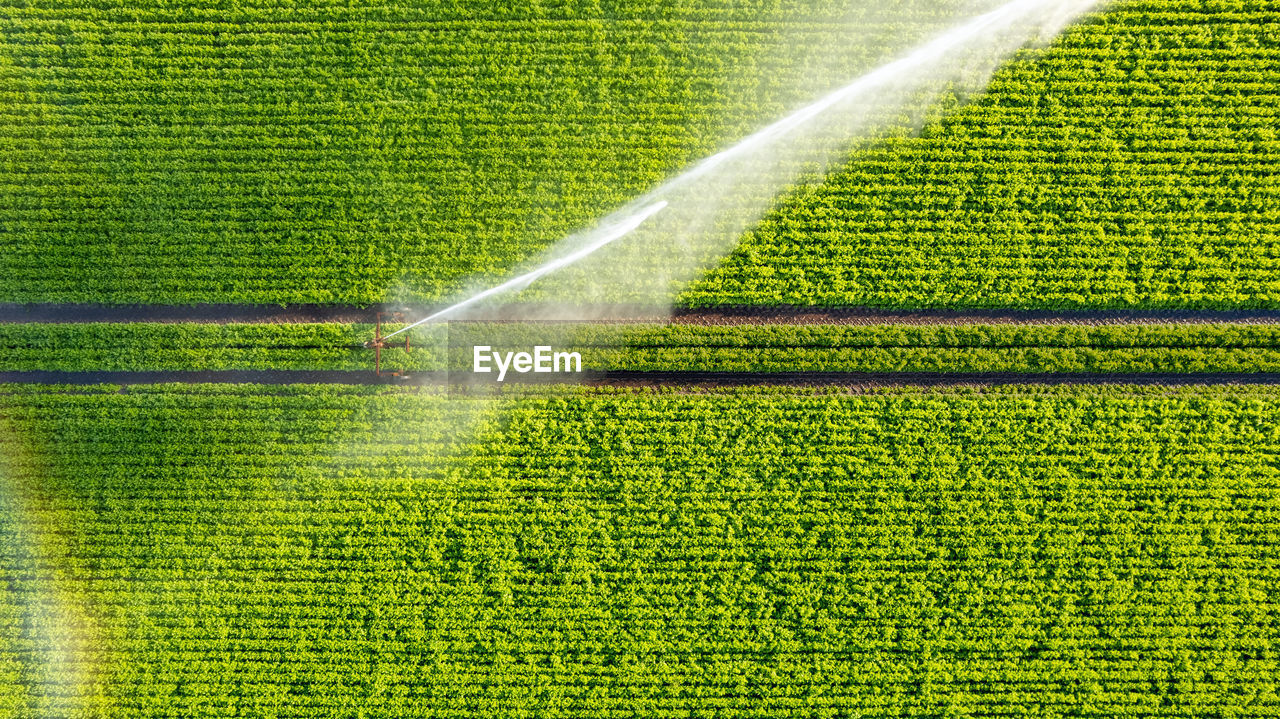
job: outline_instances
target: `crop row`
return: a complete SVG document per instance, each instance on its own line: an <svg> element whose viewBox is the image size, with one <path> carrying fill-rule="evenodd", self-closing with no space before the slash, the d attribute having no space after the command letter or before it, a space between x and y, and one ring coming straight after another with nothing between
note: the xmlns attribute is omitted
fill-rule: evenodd
<svg viewBox="0 0 1280 719"><path fill-rule="evenodd" d="M56 389L0 386L0 476L7 490L0 498L0 700L15 713L314 717L365 712L382 716L938 716L1075 716L1084 708L1110 716L1275 715L1280 559L1280 393L1273 389L1009 389L997 391L763 392L520 391L498 399L467 399L438 391L331 387L76 387Z"/></svg>
<svg viewBox="0 0 1280 719"><path fill-rule="evenodd" d="M1099 326L1045 325L897 326L816 325L739 325L735 326L507 323L455 323L412 330L409 354L400 348L383 351L383 366L390 370L429 371L466 368L471 364L475 345L486 345L501 351L529 351L538 344L580 353L585 368L599 370L762 372L810 371L883 372L1055 372L1144 373L1175 372L1280 372L1280 327L1231 324ZM0 371L121 371L262 369L283 370L367 370L373 367L373 352L362 345L373 337L373 327L362 324L102 324L0 324Z"/></svg>

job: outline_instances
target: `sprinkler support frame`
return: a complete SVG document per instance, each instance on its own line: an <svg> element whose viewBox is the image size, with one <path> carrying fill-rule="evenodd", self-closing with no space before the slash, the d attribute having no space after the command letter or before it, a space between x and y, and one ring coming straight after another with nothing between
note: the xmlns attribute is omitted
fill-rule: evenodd
<svg viewBox="0 0 1280 719"><path fill-rule="evenodd" d="M399 343L388 344L381 331L382 317L383 312L377 312L375 316L375 339L365 343L363 347L375 349L375 376L381 377L381 351L385 348L389 349L403 346L407 354L411 351L409 334L405 334L403 345ZM390 373L390 376L400 378L405 377L400 370ZM396 319L403 319L402 313L393 313L392 317Z"/></svg>

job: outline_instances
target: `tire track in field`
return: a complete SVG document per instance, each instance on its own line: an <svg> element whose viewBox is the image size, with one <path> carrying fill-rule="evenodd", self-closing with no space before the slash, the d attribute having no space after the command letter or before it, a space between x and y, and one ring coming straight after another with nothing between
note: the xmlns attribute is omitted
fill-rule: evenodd
<svg viewBox="0 0 1280 719"><path fill-rule="evenodd" d="M1018 385L1132 385L1155 386L1239 385L1280 385L1280 373L1027 373L1005 372L795 372L734 373L730 372L669 372L613 371L588 381L592 386L713 387L750 386L821 386L864 388L889 387L980 387Z"/></svg>
<svg viewBox="0 0 1280 719"><path fill-rule="evenodd" d="M522 304L468 312L458 319L476 321L505 321L642 322L711 325L759 324L948 325L983 324L1197 324L1201 323L1280 324L1280 310L1100 310L938 309L897 310L866 307L821 308L786 306L768 307L676 308L669 313L631 305L605 305L586 308L563 307L540 304ZM87 304L32 304L0 303L0 323L265 323L372 323L376 313L403 312L406 319L417 319L443 308L439 305L383 305L368 307L303 304L282 306L225 304L107 306Z"/></svg>
<svg viewBox="0 0 1280 719"><path fill-rule="evenodd" d="M924 387L1028 385L1129 385L1164 386L1227 385L1280 385L1280 373L1147 373L1125 374L1092 373L872 372L753 372L651 371L589 371L574 379L517 377L501 384L483 384L483 389L535 385L554 385L600 387L677 387L796 386L870 388L881 387ZM450 386L450 378L446 372L422 372L403 376L377 375L368 371L255 370L226 370L218 371L122 371L84 372L32 371L0 372L0 383L85 385L90 384L126 385L176 383L219 383L272 385L311 384ZM454 383L458 387L477 387L473 384Z"/></svg>
<svg viewBox="0 0 1280 719"><path fill-rule="evenodd" d="M715 309L676 309L670 321L682 324L720 325L762 324L933 325L1014 324L1087 325L1207 324L1212 323L1253 324L1280 324L1280 310L1028 310L1006 309L968 310L932 309L924 310L898 310L862 307L836 308L770 307L735 307Z"/></svg>

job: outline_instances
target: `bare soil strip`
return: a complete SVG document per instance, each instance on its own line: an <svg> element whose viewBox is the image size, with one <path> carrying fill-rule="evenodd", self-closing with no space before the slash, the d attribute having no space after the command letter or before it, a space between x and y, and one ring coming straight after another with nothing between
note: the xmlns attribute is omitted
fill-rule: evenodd
<svg viewBox="0 0 1280 719"><path fill-rule="evenodd" d="M195 384L201 383L282 385L287 384L343 384L354 385L395 383L398 379L387 375L378 378L373 371L273 370L162 371L92 371L78 372L37 370L0 372L0 383L48 384L113 384L117 385L174 383ZM412 382L418 384L443 381L443 377L433 378L424 373L413 378Z"/></svg>
<svg viewBox="0 0 1280 719"><path fill-rule="evenodd" d="M1155 373L1133 374L1111 373L961 373L939 372L795 372L765 373L687 372L642 372L614 371L589 379L586 384L598 386L707 386L840 386L870 388L879 387L940 387L1022 385L1132 385L1165 386L1221 385L1280 385L1280 373Z"/></svg>
<svg viewBox="0 0 1280 719"><path fill-rule="evenodd" d="M718 309L676 309L670 321L677 323L708 325L762 324L933 325L1022 324L1116 325L1143 324L1205 324L1209 323L1268 324L1280 323L1280 310L1024 310L1004 309L978 310L894 310L871 308L738 307Z"/></svg>
<svg viewBox="0 0 1280 719"><path fill-rule="evenodd" d="M832 308L776 307L678 308L670 311L627 305L611 305L586 308L530 304L471 311L458 319L477 321L537 321L647 322L712 325L756 324L951 325L980 324L1196 324L1205 323L1280 324L1280 310L893 310L863 307ZM400 312L409 321L429 315L442 307L423 305L386 305L364 308L349 306L303 305L274 306L225 304L108 306L83 304L28 304L0 303L0 323L127 323L131 322L254 323L373 322L376 313Z"/></svg>
<svg viewBox="0 0 1280 719"><path fill-rule="evenodd" d="M126 306L108 306L85 304L24 304L0 303L0 323L205 323L216 324L239 323L287 323L364 322L373 320L376 310L353 307L333 307L318 305L293 305L287 306L208 304L184 306L140 305Z"/></svg>
<svg viewBox="0 0 1280 719"><path fill-rule="evenodd" d="M644 387L821 386L867 388L880 387L922 387L1028 385L1133 385L1158 386L1230 385L1280 385L1280 373L1159 373L1137 374L1069 373L822 372L786 372L752 373L681 371L663 372L634 371L584 372L580 381L567 384L588 386ZM451 381L445 372L427 372L398 377L386 375L380 377L368 371L254 370L215 371L85 372L36 371L0 372L0 383L15 383L57 385L107 384L120 385L177 383L222 383L276 385L294 384L399 385L446 385ZM561 380L540 382L531 374L497 385L484 385L483 389L499 389L503 386L565 383Z"/></svg>

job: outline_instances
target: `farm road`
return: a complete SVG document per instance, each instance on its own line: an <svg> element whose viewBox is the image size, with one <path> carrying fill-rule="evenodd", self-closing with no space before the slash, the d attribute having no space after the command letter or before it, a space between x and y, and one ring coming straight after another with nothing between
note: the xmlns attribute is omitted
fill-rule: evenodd
<svg viewBox="0 0 1280 719"><path fill-rule="evenodd" d="M1280 385L1280 373L1159 373L1137 374L1071 373L825 372L789 372L609 371L605 372L585 372L578 381L538 380L532 374L507 381L504 386L555 383L586 386L703 388L764 385L770 386L875 388L886 387L979 387L1021 385L1141 385L1145 386ZM409 386L448 385L448 374L441 372L416 373L407 377L375 376L372 371L228 370L219 371L60 372L56 371L0 372L0 383L51 384L108 384L117 385L183 383L224 383L277 385L300 384L383 384ZM501 385L485 385L486 388L501 389Z"/></svg>
<svg viewBox="0 0 1280 719"><path fill-rule="evenodd" d="M1280 324L1280 310L1027 310L1005 309L963 310L896 310L860 307L838 308L768 307L678 308L668 312L620 304L581 309L529 304L468 312L457 319L483 321L575 321L584 316L600 322L643 322L712 325L756 324L945 325L986 324L1192 324L1209 323ZM171 323L267 323L372 322L377 312L402 311L407 321L426 316L442 307L422 305L388 305L363 308L353 306L299 305L274 306L264 305L206 304L182 306L152 305L113 306L82 304L28 304L0 303L0 323L119 323L142 322Z"/></svg>

